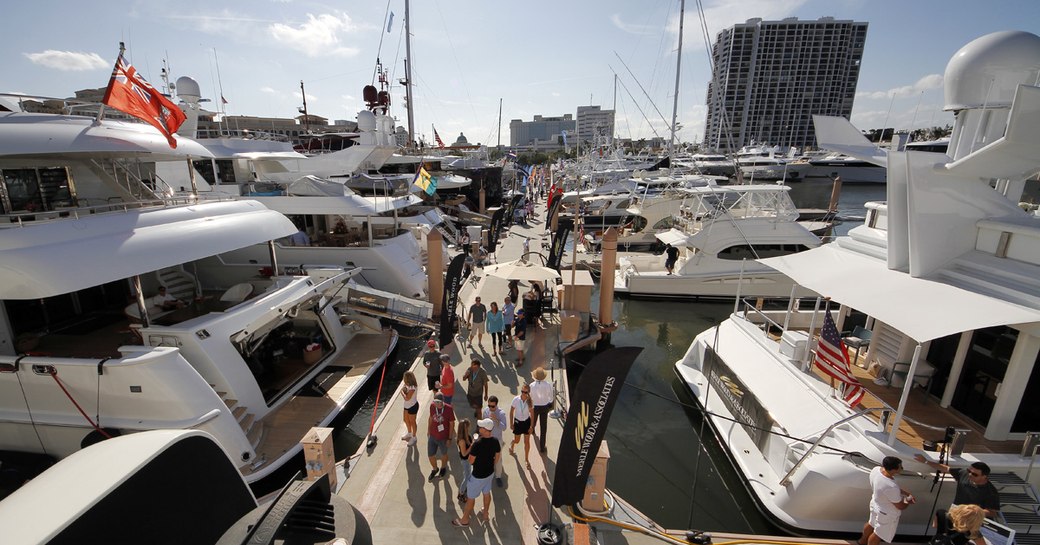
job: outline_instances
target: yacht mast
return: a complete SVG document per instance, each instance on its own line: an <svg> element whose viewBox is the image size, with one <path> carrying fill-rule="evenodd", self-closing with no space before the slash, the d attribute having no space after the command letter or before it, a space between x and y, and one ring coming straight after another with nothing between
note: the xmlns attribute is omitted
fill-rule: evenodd
<svg viewBox="0 0 1040 545"><path fill-rule="evenodd" d="M685 0L680 0L679 29L679 34L677 54L677 63L675 85L673 101L673 112L670 130L670 137L668 147L668 154L670 158L673 154L675 138L679 88L680 82L681 57L683 37L684 17Z"/></svg>
<svg viewBox="0 0 1040 545"><path fill-rule="evenodd" d="M500 102L498 116L498 127L497 146L496 144L497 149L501 149L501 124L502 102L502 98L500 98Z"/></svg>
<svg viewBox="0 0 1040 545"><path fill-rule="evenodd" d="M303 118L305 133L309 133L309 117L307 107L306 96L304 86L304 81L302 79L300 83L302 99L303 99L303 108L299 111L303 114Z"/></svg>
<svg viewBox="0 0 1040 545"><path fill-rule="evenodd" d="M411 66L412 68L412 56L410 42L410 4L409 0L405 0L405 35L406 49L405 72L405 99L407 114L408 132L414 148L418 140L414 131L413 96Z"/></svg>

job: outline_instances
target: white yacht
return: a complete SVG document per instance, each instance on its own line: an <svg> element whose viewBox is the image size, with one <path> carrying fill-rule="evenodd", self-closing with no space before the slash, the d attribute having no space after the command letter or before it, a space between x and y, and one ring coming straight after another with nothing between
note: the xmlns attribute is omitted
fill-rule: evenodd
<svg viewBox="0 0 1040 545"><path fill-rule="evenodd" d="M899 456L905 469L895 480L917 500L901 514L898 535L928 535L933 506L949 506L956 484L913 459L918 453L961 469L978 460L991 466L990 480L1002 490L1004 522L1020 531L1032 531L1020 523L1035 515L1035 500L1022 505L1040 482L1040 472L1032 471L1040 427L1040 367L1040 218L1018 207L1025 180L1040 172L1040 86L1040 37L1026 32L997 32L972 41L954 55L944 73L946 107L956 118L948 154L922 151L894 152L871 159L887 165L887 202L870 204L866 222L832 244L797 254L761 260L831 301L838 331L861 325L846 355L852 364L840 382L821 373L813 364L827 303L788 306L788 311L763 311L743 302L725 322L698 335L675 370L700 405L762 512L791 531L831 531L860 534L871 492L867 473L886 456ZM821 146L868 158L877 151L844 120L834 119L823 124L849 137L833 143L817 130ZM868 391L850 407L843 398L860 387ZM833 331L827 345L842 345Z"/></svg>
<svg viewBox="0 0 1040 545"><path fill-rule="evenodd" d="M645 255L623 257L619 261L615 287L616 292L634 297L666 298L699 297L710 298L731 297L738 293L750 296L786 296L793 285L789 278L767 266L757 263L754 259L803 251L820 245L820 239L797 221L798 213L788 194L790 187L770 184L762 185L710 186L686 190L684 200L671 228L655 235L662 242L678 248L680 253L673 274L668 274L665 264L665 256Z"/></svg>
<svg viewBox="0 0 1040 545"><path fill-rule="evenodd" d="M781 180L787 182L792 182L801 180L809 170L809 162L795 161L796 150L792 149L787 156L781 156L778 146L752 145L741 148L736 155L736 167L747 184L762 180Z"/></svg>
<svg viewBox="0 0 1040 545"><path fill-rule="evenodd" d="M886 180L886 171L884 167L865 160L852 157L838 153L832 153L825 156L809 159L810 168L805 174L806 179L820 178L829 179L840 177L843 184L884 184Z"/></svg>
<svg viewBox="0 0 1040 545"><path fill-rule="evenodd" d="M338 415L395 346L397 334L381 327L378 317L399 314L417 322L427 318L428 303L408 302L387 293L357 286L351 279L360 269L304 267L296 276L275 274L276 247L263 263L229 264L223 255L296 233L296 227L284 216L252 200L201 200L192 195L163 201L152 188L165 184L156 174L155 162L208 157L206 149L183 137L175 150L149 125L61 115L0 113L0 302L0 451L42 452L60 459L104 437L155 429L199 429L212 434L250 482L256 482L293 460L300 451L299 440L311 426L325 425ZM162 308L150 296L161 286L180 302Z"/></svg>
<svg viewBox="0 0 1040 545"><path fill-rule="evenodd" d="M255 200L290 217L307 235L306 244L286 239L275 241L281 264L298 268L304 265L323 265L359 267L363 270L355 279L380 290L420 299L425 297L427 288L423 260L424 247L419 244L431 228L407 228L400 222L405 210L422 202L416 197L385 192L381 195L361 196L344 185L350 177L369 176L358 171L346 171L346 177L336 175L346 168L360 168L367 164L382 165L384 158L380 153L387 150L381 113L365 110L358 113L361 142L346 149L308 158L298 153L285 141L235 137L200 138L196 141L212 154L211 158L193 161L194 172L187 172L179 165L159 165L159 174L183 194L190 185L189 175L193 175L196 190L207 196L219 195ZM193 137L199 111L198 84L187 77L180 77L176 85L180 97L185 103L188 120L181 132ZM255 265L267 259L268 245L262 244L224 254L224 260L234 265Z"/></svg>

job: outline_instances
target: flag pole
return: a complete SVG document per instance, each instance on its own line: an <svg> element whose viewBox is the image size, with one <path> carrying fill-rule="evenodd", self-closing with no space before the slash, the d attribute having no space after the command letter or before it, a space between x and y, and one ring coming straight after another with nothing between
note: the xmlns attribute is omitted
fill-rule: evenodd
<svg viewBox="0 0 1040 545"><path fill-rule="evenodd" d="M121 41L119 44L119 54L113 70L112 77L110 78L109 87L111 86L111 80L115 77L120 61L122 58L125 51L125 43ZM106 105L102 102L99 108L98 114L95 120L95 124L99 124L103 120L106 109Z"/></svg>

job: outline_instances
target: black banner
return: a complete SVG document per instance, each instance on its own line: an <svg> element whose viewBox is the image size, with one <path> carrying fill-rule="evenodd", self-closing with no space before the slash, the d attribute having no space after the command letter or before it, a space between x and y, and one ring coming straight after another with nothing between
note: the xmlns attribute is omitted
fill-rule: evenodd
<svg viewBox="0 0 1040 545"><path fill-rule="evenodd" d="M749 390L714 351L711 347L707 347L703 357L703 374L707 377L710 387L722 400L727 409L740 423L744 429L760 449L764 448L773 420L769 413ZM707 407L706 397L701 404Z"/></svg>
<svg viewBox="0 0 1040 545"><path fill-rule="evenodd" d="M463 280L462 275L466 257L465 253L461 253L453 258L448 267L445 279L441 314L439 343L442 348L453 342L455 330L454 326L457 321L457 310L459 293Z"/></svg>
<svg viewBox="0 0 1040 545"><path fill-rule="evenodd" d="M631 365L642 350L642 347L618 347L603 352L594 357L585 367L574 390L570 408L562 434L561 444L558 455L552 494L552 505L556 507L576 504L582 500L590 471L605 433L610 414L620 394Z"/></svg>
<svg viewBox="0 0 1040 545"><path fill-rule="evenodd" d="M512 222L512 220L515 216L515 211L518 204L523 198L523 194L515 194L512 198L507 208L507 212L505 218L507 221Z"/></svg>
<svg viewBox="0 0 1040 545"><path fill-rule="evenodd" d="M494 253L496 250L498 241L503 227L505 215L505 208L498 208L493 214L491 218L491 224L488 236L488 245L487 249L488 253Z"/></svg>
<svg viewBox="0 0 1040 545"><path fill-rule="evenodd" d="M551 239L550 251L547 259L546 266L559 272L561 265L565 243L571 230L571 226L567 225L561 224Z"/></svg>
<svg viewBox="0 0 1040 545"><path fill-rule="evenodd" d="M545 230L550 228L552 219L557 212L562 202L562 196L558 195L554 198L550 193L550 202L548 208L548 212L546 217L545 226Z"/></svg>

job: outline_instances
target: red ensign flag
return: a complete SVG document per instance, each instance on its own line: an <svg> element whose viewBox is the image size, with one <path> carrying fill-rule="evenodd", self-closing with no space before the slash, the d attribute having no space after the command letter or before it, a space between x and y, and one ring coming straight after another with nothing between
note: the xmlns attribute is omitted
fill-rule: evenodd
<svg viewBox="0 0 1040 545"><path fill-rule="evenodd" d="M176 148L177 145L173 135L186 119L186 115L172 102L146 81L120 54L114 69L103 99L104 104L145 121L158 129L167 139L172 148Z"/></svg>

